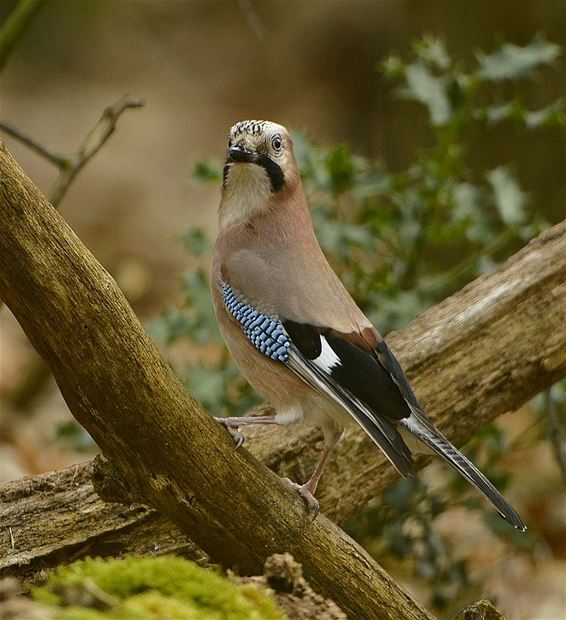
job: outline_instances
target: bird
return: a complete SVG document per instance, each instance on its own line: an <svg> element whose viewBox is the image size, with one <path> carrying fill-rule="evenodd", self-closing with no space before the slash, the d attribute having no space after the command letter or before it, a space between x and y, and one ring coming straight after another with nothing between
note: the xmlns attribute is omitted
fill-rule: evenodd
<svg viewBox="0 0 566 620"><path fill-rule="evenodd" d="M412 474L414 452L436 453L482 494L506 521L522 532L527 528L519 515L475 465L445 438L423 411L398 360L342 284L325 257L316 238L294 151L292 137L283 125L263 120L245 120L231 126L223 171L221 198L218 213L219 230L212 255L210 282L214 308L220 331L234 361L249 384L273 405L274 413L257 416L215 418L228 430L239 448L245 438L239 428L252 424L287 425L300 422L322 428L325 446L311 477L303 484L286 481L296 488L316 517L319 506L315 493L326 463L348 424L357 423L375 443L403 478Z"/></svg>

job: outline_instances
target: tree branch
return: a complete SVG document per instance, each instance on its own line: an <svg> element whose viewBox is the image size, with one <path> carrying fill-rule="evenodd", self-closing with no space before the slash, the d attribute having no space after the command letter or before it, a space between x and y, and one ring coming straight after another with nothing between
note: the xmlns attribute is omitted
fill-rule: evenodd
<svg viewBox="0 0 566 620"><path fill-rule="evenodd" d="M56 153L43 145L33 138L10 123L4 121L0 121L0 130L17 140L54 165L61 169L68 167L70 163L70 158L66 156Z"/></svg>
<svg viewBox="0 0 566 620"><path fill-rule="evenodd" d="M36 14L44 3L45 0L21 0L9 15L0 29L0 72L2 71L13 49L19 40L23 35Z"/></svg>
<svg viewBox="0 0 566 620"><path fill-rule="evenodd" d="M69 158L67 165L61 168L61 172L49 194L50 202L56 209L76 176L88 162L101 148L116 129L116 124L120 116L125 110L143 107L144 103L142 99L126 96L105 109L97 123L84 139L77 153Z"/></svg>
<svg viewBox="0 0 566 620"><path fill-rule="evenodd" d="M265 34L265 30L259 18L252 5L250 0L238 0L238 3L242 12L244 15L248 24L252 30L258 41L263 41Z"/></svg>
<svg viewBox="0 0 566 620"><path fill-rule="evenodd" d="M497 415L516 408L566 374L565 286L566 258L566 223L562 223L540 236L496 271L475 281L462 291L431 309L404 331L388 339L402 361L433 419L452 440L461 441ZM204 561L202 552L169 521L150 510L103 502L95 492L90 478L92 464L86 463L61 471L9 483L0 487L0 522L13 528L16 549L11 550L9 534L3 533L0 572L27 576L43 567L54 566L66 555L129 553L142 555L175 551L187 555L200 562ZM374 497L397 478L395 473L364 434L353 429L337 451L337 462L329 463L320 490L323 512L337 524L344 524L368 498ZM311 431L294 432L279 428L275 432L264 429L253 434L246 444L252 453L276 470L302 480L316 457L318 434Z"/></svg>
<svg viewBox="0 0 566 620"><path fill-rule="evenodd" d="M310 520L300 497L244 450L236 451L228 435L185 390L148 338L118 287L3 148L0 148L0 294L37 350L46 359L74 417L88 430L131 492L166 516L214 558L245 573L259 573L267 556L287 550L302 564L306 577L317 591L333 600L347 613L356 618L430 618L429 614L386 574L365 551L323 516Z"/></svg>
<svg viewBox="0 0 566 620"><path fill-rule="evenodd" d="M103 146L116 129L117 122L122 113L128 109L135 109L145 105L142 99L125 96L105 109L96 124L86 136L76 154L66 155L58 154L44 146L28 135L6 122L0 121L0 129L15 138L58 167L60 172L49 195L49 200L52 205L57 208L77 175ZM25 410L33 399L37 396L48 382L51 376L49 368L41 358L33 356L23 376L22 380L15 385L8 397L14 407L20 410ZM0 299L0 311L4 303Z"/></svg>
<svg viewBox="0 0 566 620"><path fill-rule="evenodd" d="M54 152L41 144L36 140L7 122L0 121L0 130L21 142L56 166L61 171L49 195L49 201L53 207L57 208L74 179L83 168L102 147L114 132L119 118L127 109L136 109L144 106L144 100L125 96L105 109L96 124L85 137L77 152L71 155L62 155Z"/></svg>

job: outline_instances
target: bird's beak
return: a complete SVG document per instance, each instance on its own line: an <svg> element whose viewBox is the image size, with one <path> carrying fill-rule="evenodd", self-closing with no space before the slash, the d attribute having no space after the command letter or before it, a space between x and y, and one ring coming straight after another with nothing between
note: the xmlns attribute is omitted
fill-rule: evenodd
<svg viewBox="0 0 566 620"><path fill-rule="evenodd" d="M258 158L258 154L252 151L246 150L240 146L232 146L228 151L227 161L231 162L246 163L257 163Z"/></svg>

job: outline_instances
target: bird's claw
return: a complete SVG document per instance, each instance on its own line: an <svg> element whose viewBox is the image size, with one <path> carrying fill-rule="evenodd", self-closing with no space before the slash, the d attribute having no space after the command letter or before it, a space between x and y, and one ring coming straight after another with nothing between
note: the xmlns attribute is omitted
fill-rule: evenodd
<svg viewBox="0 0 566 620"><path fill-rule="evenodd" d="M233 422L229 420L222 418L215 417L215 420L225 428L233 439L236 449L240 448L244 443L245 437L239 430L237 425Z"/></svg>
<svg viewBox="0 0 566 620"><path fill-rule="evenodd" d="M294 482L287 478L283 478L283 481L294 489L297 490L299 494L303 499L312 515L312 519L315 519L319 512L320 507L318 501L310 489L307 483L302 485Z"/></svg>

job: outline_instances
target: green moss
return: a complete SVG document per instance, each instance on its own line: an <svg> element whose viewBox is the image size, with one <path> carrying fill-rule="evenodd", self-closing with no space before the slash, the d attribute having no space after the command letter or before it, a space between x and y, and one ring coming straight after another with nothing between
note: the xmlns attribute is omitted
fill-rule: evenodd
<svg viewBox="0 0 566 620"><path fill-rule="evenodd" d="M58 569L50 576L46 585L33 591L35 600L51 606L64 606L53 611L53 617L57 620L148 620L166 618L172 620L282 620L284 617L268 594L253 585L238 586L216 573L199 567L190 561L174 556L165 556L159 558L93 559L89 558ZM113 598L117 602L104 612L89 607L67 606L71 603L76 603L75 596L69 598L68 592L80 593L83 588L87 598L91 598L89 584L94 583L109 598Z"/></svg>

